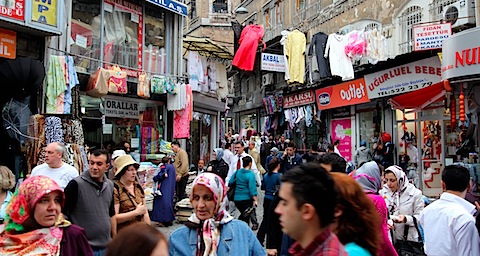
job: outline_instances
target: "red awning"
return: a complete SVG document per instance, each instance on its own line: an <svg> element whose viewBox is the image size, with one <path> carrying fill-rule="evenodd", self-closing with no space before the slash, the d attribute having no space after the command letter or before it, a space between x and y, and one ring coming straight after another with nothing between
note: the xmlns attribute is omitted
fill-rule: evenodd
<svg viewBox="0 0 480 256"><path fill-rule="evenodd" d="M424 88L404 94L400 95L394 97L389 100L390 103L394 109L412 109L417 111L422 109L435 102L442 101L445 94L444 86L443 82L439 82L428 87Z"/></svg>

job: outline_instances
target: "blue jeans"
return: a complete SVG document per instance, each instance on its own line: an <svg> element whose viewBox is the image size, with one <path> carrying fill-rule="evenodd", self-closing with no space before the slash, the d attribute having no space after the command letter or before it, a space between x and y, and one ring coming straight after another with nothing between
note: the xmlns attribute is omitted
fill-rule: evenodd
<svg viewBox="0 0 480 256"><path fill-rule="evenodd" d="M106 249L104 248L99 247L95 247L91 246L93 252L93 256L104 256L105 254Z"/></svg>

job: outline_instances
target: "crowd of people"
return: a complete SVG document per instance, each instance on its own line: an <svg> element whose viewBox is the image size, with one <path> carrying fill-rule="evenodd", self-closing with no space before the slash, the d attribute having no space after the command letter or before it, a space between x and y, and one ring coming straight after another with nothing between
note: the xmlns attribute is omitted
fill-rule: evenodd
<svg viewBox="0 0 480 256"><path fill-rule="evenodd" d="M466 168L456 165L446 166L441 174L444 191L438 200L428 205L421 191L410 183L403 169L395 165L385 167L360 151L357 157L361 162L348 172L348 163L337 152L335 143L325 150L313 145L310 151L302 155L298 153L295 143L282 136L277 140L265 140L259 146L256 140L227 142L223 148L215 148L212 153L212 160L199 158L191 188L187 193L186 186L191 172L188 155L179 142L171 142L175 158L164 157L157 172L153 174L154 199L153 208L148 209L146 190L138 176L140 164L124 149L116 149L111 155L106 149L96 149L90 152L88 160L90 170L80 173L61 160L65 149L61 143L54 142L47 146L45 164L37 166L27 178L17 186L15 177L7 167L1 166L0 255L242 255L439 255L480 255L480 222L477 223L479 204L473 204L464 199L470 185L470 173ZM194 209L187 221L167 238L154 226L171 226L176 219L173 203L187 197ZM256 210L263 206L263 219L258 223ZM264 205L258 205L262 196Z"/></svg>

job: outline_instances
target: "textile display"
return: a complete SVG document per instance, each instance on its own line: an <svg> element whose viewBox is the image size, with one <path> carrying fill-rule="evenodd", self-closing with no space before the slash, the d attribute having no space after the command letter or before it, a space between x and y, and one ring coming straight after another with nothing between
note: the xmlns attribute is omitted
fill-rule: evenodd
<svg viewBox="0 0 480 256"><path fill-rule="evenodd" d="M329 57L330 66L331 74L339 76L344 80L349 80L354 78L354 73L353 68L352 61L345 53L345 48L348 42L348 38L346 36L333 33L333 34L329 35L327 41L324 57Z"/></svg>
<svg viewBox="0 0 480 256"><path fill-rule="evenodd" d="M287 50L286 48L286 44L288 36L290 33L291 32L287 30L283 30L281 33L282 38L280 39L280 43L283 47L283 49L284 63L288 63L288 59L286 55ZM289 65L285 65L285 73L284 77L287 82L290 78L289 71Z"/></svg>
<svg viewBox="0 0 480 256"><path fill-rule="evenodd" d="M304 84L305 66L306 37L304 33L303 33L298 30L294 30L289 34L287 38L285 48L286 46L286 55L288 60L287 64L288 64L289 75L290 77L288 81L289 84L295 83L299 83Z"/></svg>
<svg viewBox="0 0 480 256"><path fill-rule="evenodd" d="M172 111L181 110L185 108L187 104L187 85L184 83L179 83L175 86L178 88L176 94L167 94L167 110Z"/></svg>
<svg viewBox="0 0 480 256"><path fill-rule="evenodd" d="M331 75L328 58L324 57L325 53L326 44L329 36L322 32L319 32L314 35L313 36L309 47L308 56L312 56L315 55L319 73L320 77L321 78L328 77L332 76Z"/></svg>
<svg viewBox="0 0 480 256"><path fill-rule="evenodd" d="M46 113L63 113L64 105L64 95L66 90L68 89L66 77L68 77L68 72L66 72L66 64L65 57L61 56L51 56L47 69L45 94L46 98Z"/></svg>
<svg viewBox="0 0 480 256"><path fill-rule="evenodd" d="M232 62L232 65L242 70L249 71L253 71L258 45L264 35L264 30L262 26L256 25L251 24L246 26L242 31L241 36L239 40L240 45L236 53Z"/></svg>
<svg viewBox="0 0 480 256"><path fill-rule="evenodd" d="M166 77L164 76L159 75L155 75L150 78L151 93L158 94L163 94L167 93L166 84Z"/></svg>
<svg viewBox="0 0 480 256"><path fill-rule="evenodd" d="M200 89L199 84L203 83L204 79L204 73L202 64L200 56L197 51L190 51L189 50L187 60L188 58L187 71L188 69L189 82L191 86L193 91L201 92L200 91Z"/></svg>
<svg viewBox="0 0 480 256"><path fill-rule="evenodd" d="M148 154L155 154L160 151L159 150L159 144L157 138L159 138L159 132L156 128L152 127L148 127L142 126L141 133L141 141L142 145L141 146L141 151L142 161L146 161L145 155Z"/></svg>
<svg viewBox="0 0 480 256"><path fill-rule="evenodd" d="M46 116L38 114L30 116L30 124L27 135L30 137L26 141L27 172L30 173L35 166L45 163L45 149L48 144L52 142L59 142L64 144L67 150L63 157L63 161L75 167L80 172L88 170L88 163L84 146L84 141L83 128L80 120L73 120L66 118L62 118L55 116Z"/></svg>
<svg viewBox="0 0 480 256"><path fill-rule="evenodd" d="M190 121L192 120L193 108L193 97L192 90L190 85L186 85L186 107L182 110L178 110L174 111L174 122L173 126L174 132L174 139L183 138L190 138Z"/></svg>

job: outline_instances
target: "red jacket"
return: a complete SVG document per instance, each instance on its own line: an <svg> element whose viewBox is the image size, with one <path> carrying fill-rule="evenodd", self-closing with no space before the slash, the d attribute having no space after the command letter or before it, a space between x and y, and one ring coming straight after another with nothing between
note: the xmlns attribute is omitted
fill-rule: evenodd
<svg viewBox="0 0 480 256"><path fill-rule="evenodd" d="M247 25L242 31L241 36L239 40L240 45L234 57L232 64L242 70L249 71L253 71L255 61L256 53L258 46L259 41L263 38L264 32L263 27L256 25Z"/></svg>

